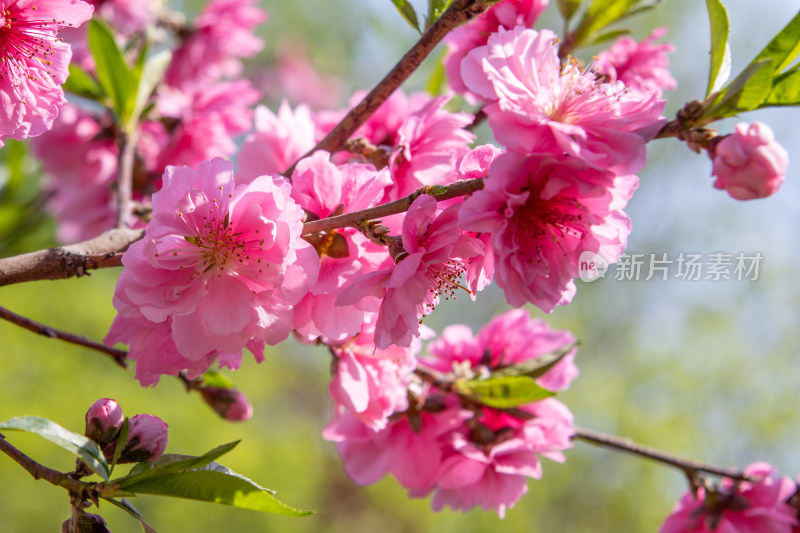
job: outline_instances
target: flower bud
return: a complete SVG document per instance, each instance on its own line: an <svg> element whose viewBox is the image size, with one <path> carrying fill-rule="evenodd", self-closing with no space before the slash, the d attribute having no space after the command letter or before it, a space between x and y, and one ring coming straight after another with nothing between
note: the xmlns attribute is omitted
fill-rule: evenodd
<svg viewBox="0 0 800 533"><path fill-rule="evenodd" d="M246 396L240 391L236 389L205 386L200 389L204 401L218 414L223 418L229 421L242 421L250 419L253 413L253 409Z"/></svg>
<svg viewBox="0 0 800 533"><path fill-rule="evenodd" d="M138 414L130 419L130 427L128 441L120 456L119 463L126 463L157 460L166 450L168 436L167 432L168 425L156 416L145 414Z"/></svg>
<svg viewBox="0 0 800 533"><path fill-rule="evenodd" d="M103 446L111 442L116 438L124 420L122 409L114 399L103 398L96 401L89 409L86 414L86 424L85 435L100 445Z"/></svg>
<svg viewBox="0 0 800 533"><path fill-rule="evenodd" d="M106 523L101 516L79 511L78 515L63 522L61 532L64 533L110 533Z"/></svg>
<svg viewBox="0 0 800 533"><path fill-rule="evenodd" d="M771 129L763 123L757 122L752 124L742 123L737 124L734 133L723 137L709 147L709 155L713 161L712 174L717 177L713 187L726 190L730 196L738 200L748 200L770 196L778 190L784 180L788 165L788 154L784 148L775 141Z"/></svg>

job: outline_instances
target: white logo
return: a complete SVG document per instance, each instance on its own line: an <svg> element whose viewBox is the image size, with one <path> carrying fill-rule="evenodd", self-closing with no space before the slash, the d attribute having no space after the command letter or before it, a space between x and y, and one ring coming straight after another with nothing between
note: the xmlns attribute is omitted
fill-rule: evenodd
<svg viewBox="0 0 800 533"><path fill-rule="evenodd" d="M594 252L588 251L583 251L579 257L579 264L578 266L580 279L585 282L591 282L604 277L607 270L608 270L609 264L602 256Z"/></svg>

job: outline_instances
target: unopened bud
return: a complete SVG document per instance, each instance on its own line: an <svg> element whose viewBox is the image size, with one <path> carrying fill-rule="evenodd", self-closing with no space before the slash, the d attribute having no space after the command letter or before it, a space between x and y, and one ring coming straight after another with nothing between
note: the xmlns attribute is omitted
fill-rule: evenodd
<svg viewBox="0 0 800 533"><path fill-rule="evenodd" d="M96 401L89 409L86 414L86 424L85 435L102 446L112 442L117 436L124 420L122 409L114 399L103 398Z"/></svg>
<svg viewBox="0 0 800 533"><path fill-rule="evenodd" d="M145 414L138 414L130 419L130 427L128 441L120 456L119 463L126 463L156 460L163 454L166 448L168 439L168 425L156 416Z"/></svg>
<svg viewBox="0 0 800 533"><path fill-rule="evenodd" d="M110 533L106 523L101 516L79 511L78 515L66 520L62 525L61 533Z"/></svg>
<svg viewBox="0 0 800 533"><path fill-rule="evenodd" d="M207 386L201 388L200 391L205 402L218 414L223 418L229 421L242 421L250 419L253 413L252 407L246 396L240 391L235 389Z"/></svg>

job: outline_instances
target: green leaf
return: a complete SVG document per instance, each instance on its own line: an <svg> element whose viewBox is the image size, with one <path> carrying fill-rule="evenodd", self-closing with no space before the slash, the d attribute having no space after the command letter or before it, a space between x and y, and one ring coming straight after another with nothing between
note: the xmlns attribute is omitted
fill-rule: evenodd
<svg viewBox="0 0 800 533"><path fill-rule="evenodd" d="M614 30L601 34L594 38L590 44L598 44L612 40L623 35L627 35L631 33L630 30Z"/></svg>
<svg viewBox="0 0 800 533"><path fill-rule="evenodd" d="M159 82L162 80L172 58L172 53L168 50L162 50L151 57L141 66L140 75L138 83L138 87L131 116L131 120L138 120L143 114L149 99Z"/></svg>
<svg viewBox="0 0 800 533"><path fill-rule="evenodd" d="M239 441L235 441L218 447L200 456L190 456L175 454L165 454L156 461L139 463L133 467L127 476L113 481L124 491L130 483L136 483L146 479L166 474L176 473L201 468L229 452L238 445Z"/></svg>
<svg viewBox="0 0 800 533"><path fill-rule="evenodd" d="M128 124L133 110L138 83L133 74L126 64L122 53L118 47L111 32L106 24L96 19L92 19L89 24L88 33L88 44L96 64L97 77L101 87L109 97L121 124Z"/></svg>
<svg viewBox="0 0 800 533"><path fill-rule="evenodd" d="M130 430L130 422L128 418L125 418L123 424L120 429L115 445L112 463L109 471L112 473L120 457L122 452L127 444Z"/></svg>
<svg viewBox="0 0 800 533"><path fill-rule="evenodd" d="M766 60L761 62L751 64L721 92L712 105L705 112L703 116L721 118L735 115L741 112L757 109L766 99L772 88L772 79L773 73L772 60Z"/></svg>
<svg viewBox="0 0 800 533"><path fill-rule="evenodd" d="M769 59L773 61L774 72L783 72L797 56L800 51L800 12L770 41L770 42L759 54L754 60L753 63Z"/></svg>
<svg viewBox="0 0 800 533"><path fill-rule="evenodd" d="M227 377L216 371L210 370L205 372L202 377L204 386L209 386L221 388L233 388L235 384Z"/></svg>
<svg viewBox="0 0 800 533"><path fill-rule="evenodd" d="M136 481L127 485L125 490L137 494L146 494L167 496L229 505L238 508L291 516L305 516L313 513L292 508L280 501L267 489L214 463L204 469L163 474Z"/></svg>
<svg viewBox="0 0 800 533"><path fill-rule="evenodd" d="M0 423L0 429L24 431L35 434L60 446L78 457L105 480L109 480L110 470L105 458L97 444L86 437L72 432L45 418L32 416L20 416Z"/></svg>
<svg viewBox="0 0 800 533"><path fill-rule="evenodd" d="M449 8L453 1L454 0L428 0L428 15L426 19L426 30L432 26L435 21Z"/></svg>
<svg viewBox="0 0 800 533"><path fill-rule="evenodd" d="M421 33L417 15L412 5L407 0L392 0L392 2L406 22L417 31Z"/></svg>
<svg viewBox="0 0 800 533"><path fill-rule="evenodd" d="M493 377L510 376L527 376L533 378L538 378L545 374L557 364L577 346L577 342L557 350L537 357L524 362L496 370L492 373Z"/></svg>
<svg viewBox="0 0 800 533"><path fill-rule="evenodd" d="M69 75L66 81L63 85L63 89L79 96L94 100L102 100L104 93L96 80L78 65L71 63L69 66Z"/></svg>
<svg viewBox="0 0 800 533"><path fill-rule="evenodd" d="M157 533L156 530L147 524L139 512L124 498L118 501L111 498L102 498L105 500L126 512L138 520L142 528L145 533Z"/></svg>
<svg viewBox="0 0 800 533"><path fill-rule="evenodd" d="M579 8L583 1L584 0L558 0L557 5L560 13L567 23Z"/></svg>
<svg viewBox="0 0 800 533"><path fill-rule="evenodd" d="M542 387L535 382L533 377L518 375L511 376L492 377L488 379L460 382L456 384L458 390L484 405L500 409L506 409L538 401L555 395L555 393Z"/></svg>
<svg viewBox="0 0 800 533"><path fill-rule="evenodd" d="M711 39L710 63L708 85L706 97L722 88L730 75L730 49L728 45L729 23L726 9L720 0L705 0L709 16Z"/></svg>
<svg viewBox="0 0 800 533"><path fill-rule="evenodd" d="M624 17L635 7L639 0L593 0L586 11L578 27L574 33L574 37L576 45L582 45L592 40L597 33L609 25Z"/></svg>
<svg viewBox="0 0 800 533"><path fill-rule="evenodd" d="M800 105L800 70L793 70L784 74L777 76L773 79L773 85L771 90L761 107L776 106L787 106Z"/></svg>

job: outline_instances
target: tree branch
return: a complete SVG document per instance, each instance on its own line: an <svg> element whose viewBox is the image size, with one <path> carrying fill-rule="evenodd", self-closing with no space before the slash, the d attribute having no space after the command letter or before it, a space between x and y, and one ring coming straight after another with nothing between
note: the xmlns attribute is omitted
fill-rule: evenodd
<svg viewBox="0 0 800 533"><path fill-rule="evenodd" d="M124 131L120 132L120 151L118 159L117 192L117 215L116 228L122 228L129 227L129 221L132 211L132 202L134 159L135 147L138 135L135 130L129 133Z"/></svg>
<svg viewBox="0 0 800 533"><path fill-rule="evenodd" d="M103 344L92 341L83 337L62 331L45 325L12 312L0 306L0 317L23 328L43 336L57 339L104 353L112 357L117 364L124 368L128 368L126 360L127 353L124 351L107 347Z"/></svg>
<svg viewBox="0 0 800 533"><path fill-rule="evenodd" d="M357 226L359 222L375 219L407 211L415 199L424 194L428 194L438 201L447 200L472 193L483 188L483 178L463 180L447 186L424 186L405 197L385 204L359 211L308 222L304 226L303 231L304 235L330 231L339 228Z"/></svg>
<svg viewBox="0 0 800 533"><path fill-rule="evenodd" d="M417 68L442 39L454 28L482 13L499 0L455 0L436 22L423 34L419 40L400 60L382 80L352 109L348 113L320 142L300 159L307 157L319 150L336 152L343 144ZM297 162L283 172L284 176L291 176Z"/></svg>
<svg viewBox="0 0 800 533"><path fill-rule="evenodd" d="M79 493L90 484L76 480L65 474L41 465L17 449L5 440L4 436L0 434L0 450L10 457L32 475L33 478L37 480L42 479L56 486L62 487L73 493Z"/></svg>
<svg viewBox="0 0 800 533"><path fill-rule="evenodd" d="M750 479L740 470L723 468L708 464L685 459L651 448L638 444L629 439L622 438L579 427L575 427L573 438L594 445L618 450L650 459L678 468L686 473L690 478L699 471L729 478L733 480L746 480Z"/></svg>
<svg viewBox="0 0 800 533"><path fill-rule="evenodd" d="M143 236L143 230L137 230L121 228L109 231L95 238L81 243L38 251L7 258L0 259L0 286L23 282L48 279L52 280L87 275L89 270L120 266L122 253L134 242Z"/></svg>

